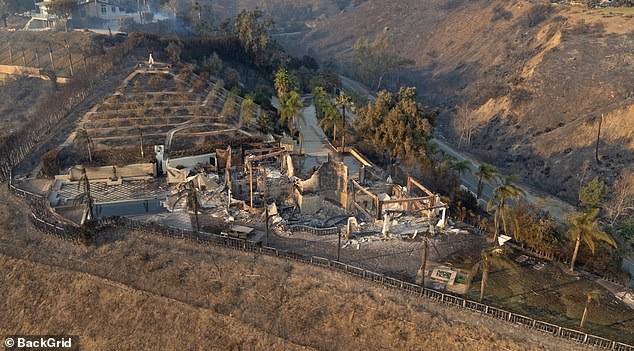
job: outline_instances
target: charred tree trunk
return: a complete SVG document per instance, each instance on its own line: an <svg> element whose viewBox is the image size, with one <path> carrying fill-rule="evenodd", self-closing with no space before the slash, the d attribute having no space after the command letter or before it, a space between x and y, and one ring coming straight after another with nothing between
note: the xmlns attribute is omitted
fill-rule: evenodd
<svg viewBox="0 0 634 351"><path fill-rule="evenodd" d="M49 56L51 64L51 68L53 72L56 70L54 59L53 52L51 47L50 44L48 48L49 50Z"/></svg>
<svg viewBox="0 0 634 351"><path fill-rule="evenodd" d="M603 119L603 114L601 114L601 116L599 120L598 131L596 143L595 158L598 164L602 163L601 162L599 158L599 148L601 132L602 125Z"/></svg>

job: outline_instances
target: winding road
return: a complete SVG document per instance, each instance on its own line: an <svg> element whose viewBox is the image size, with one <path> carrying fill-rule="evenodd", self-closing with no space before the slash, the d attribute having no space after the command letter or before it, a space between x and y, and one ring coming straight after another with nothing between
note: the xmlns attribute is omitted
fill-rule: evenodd
<svg viewBox="0 0 634 351"><path fill-rule="evenodd" d="M564 222L567 214L573 212L575 207L555 197L528 185L526 179L519 179L518 183L520 187L526 194L525 199L530 203L549 212L553 217L560 222ZM460 176L461 184L475 194L477 191L478 177L475 175L481 163L475 159L465 155L452 148L444 138L440 136L443 140L436 138L432 138L433 142L437 144L440 149L460 161L466 160L471 162L470 171L465 173ZM339 75L344 89L366 95L371 101L375 98L371 91L362 84L347 77ZM493 188L486 183L483 188L481 199L487 202L493 197Z"/></svg>

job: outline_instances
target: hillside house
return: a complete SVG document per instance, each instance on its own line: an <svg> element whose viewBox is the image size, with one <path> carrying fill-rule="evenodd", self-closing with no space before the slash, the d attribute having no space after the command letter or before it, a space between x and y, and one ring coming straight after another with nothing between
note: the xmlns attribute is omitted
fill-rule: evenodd
<svg viewBox="0 0 634 351"><path fill-rule="evenodd" d="M78 0L78 7L71 17L74 23L101 23L103 28L110 26L116 28L123 18L131 18L138 22L139 20L139 14L136 12L126 12L126 10L122 5L119 0ZM32 18L30 28L47 28L54 27L58 21L58 17L48 11L51 0L43 0L45 1L35 3L40 11L31 13Z"/></svg>

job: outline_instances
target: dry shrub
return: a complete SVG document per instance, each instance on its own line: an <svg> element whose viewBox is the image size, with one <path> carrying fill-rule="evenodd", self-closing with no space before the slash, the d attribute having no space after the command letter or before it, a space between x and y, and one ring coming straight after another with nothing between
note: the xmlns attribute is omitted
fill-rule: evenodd
<svg viewBox="0 0 634 351"><path fill-rule="evenodd" d="M529 9L526 14L528 27L535 27L535 26L549 18L552 8L551 4L536 4Z"/></svg>
<svg viewBox="0 0 634 351"><path fill-rule="evenodd" d="M59 153L57 149L51 149L43 156L42 161L42 165L41 172L44 176L51 177L56 176L59 172Z"/></svg>
<svg viewBox="0 0 634 351"><path fill-rule="evenodd" d="M194 92L202 92L207 87L207 83L206 82L203 78L199 77L192 83L192 88Z"/></svg>
<svg viewBox="0 0 634 351"><path fill-rule="evenodd" d="M149 85L153 88L159 88L161 84L162 80L158 75L153 75L149 80Z"/></svg>
<svg viewBox="0 0 634 351"><path fill-rule="evenodd" d="M493 15L491 19L492 23L493 22L500 20L510 20L513 18L513 14L502 6L498 5L493 10Z"/></svg>

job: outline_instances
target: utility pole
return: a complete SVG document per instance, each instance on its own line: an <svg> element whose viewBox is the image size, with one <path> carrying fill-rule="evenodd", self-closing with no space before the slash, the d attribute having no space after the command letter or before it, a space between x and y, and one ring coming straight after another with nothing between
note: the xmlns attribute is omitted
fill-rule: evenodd
<svg viewBox="0 0 634 351"><path fill-rule="evenodd" d="M141 158L144 158L144 152L143 137L142 129L138 128L140 136L140 144Z"/></svg>
<svg viewBox="0 0 634 351"><path fill-rule="evenodd" d="M247 162L247 163L249 170L249 175L250 193L250 206L252 209L253 205L253 165L250 163L252 162Z"/></svg>
<svg viewBox="0 0 634 351"><path fill-rule="evenodd" d="M264 194L265 218L265 222L266 244L267 248L269 244L269 223L270 217L269 219L268 201L268 197L267 176L265 167L262 165L259 166L263 178L264 188Z"/></svg>
<svg viewBox="0 0 634 351"><path fill-rule="evenodd" d="M345 103L342 108L342 153L345 153L345 137L346 119L346 108Z"/></svg>
<svg viewBox="0 0 634 351"><path fill-rule="evenodd" d="M192 188L191 190L193 194L193 199L194 205L193 203L195 217L196 225L196 232L198 233L200 230L199 222L198 209L198 204L197 191L195 187L192 182L191 184Z"/></svg>
<svg viewBox="0 0 634 351"><path fill-rule="evenodd" d="M27 66L25 55L24 49L21 50L23 62L24 67L25 66Z"/></svg>
<svg viewBox="0 0 634 351"><path fill-rule="evenodd" d="M69 62L70 76L73 77L74 75L72 59L72 57L70 49L70 45L66 39L65 41L65 46L67 50Z"/></svg>
<svg viewBox="0 0 634 351"><path fill-rule="evenodd" d="M225 182L228 189L232 189L231 173L230 170L232 166L231 160L232 156L232 150L230 145L228 145L226 153L227 161L226 159L225 170Z"/></svg>
<svg viewBox="0 0 634 351"><path fill-rule="evenodd" d="M425 234L423 238L422 254L422 258L421 265L419 269L419 274L421 278L420 280L420 284L424 289L425 283L425 275L428 247L427 234Z"/></svg>
<svg viewBox="0 0 634 351"><path fill-rule="evenodd" d="M598 131L596 143L595 157L598 164L602 163L601 162L599 158L599 147L601 132L602 125L604 116L602 112L599 122Z"/></svg>
<svg viewBox="0 0 634 351"><path fill-rule="evenodd" d="M337 261L340 262L340 258L341 244L341 230L338 230L338 238L337 255Z"/></svg>
<svg viewBox="0 0 634 351"><path fill-rule="evenodd" d="M268 248L269 244L269 216L268 205L269 204L265 203L265 225L266 241L266 245Z"/></svg>
<svg viewBox="0 0 634 351"><path fill-rule="evenodd" d="M36 47L35 50L35 55L36 61L36 65L39 69L40 65L40 62L38 49Z"/></svg>
<svg viewBox="0 0 634 351"><path fill-rule="evenodd" d="M13 52L12 47L13 46L9 45L9 51L10 59L10 63L13 64Z"/></svg>
<svg viewBox="0 0 634 351"><path fill-rule="evenodd" d="M52 71L54 72L56 70L55 65L53 53L50 43L49 44L48 48L49 50L49 56L51 64Z"/></svg>
<svg viewBox="0 0 634 351"><path fill-rule="evenodd" d="M143 18L140 5L140 0L137 0L137 10L139 14L139 20L140 24L143 24Z"/></svg>
<svg viewBox="0 0 634 351"><path fill-rule="evenodd" d="M84 71L87 75L87 59L84 51L82 51L82 58Z"/></svg>

